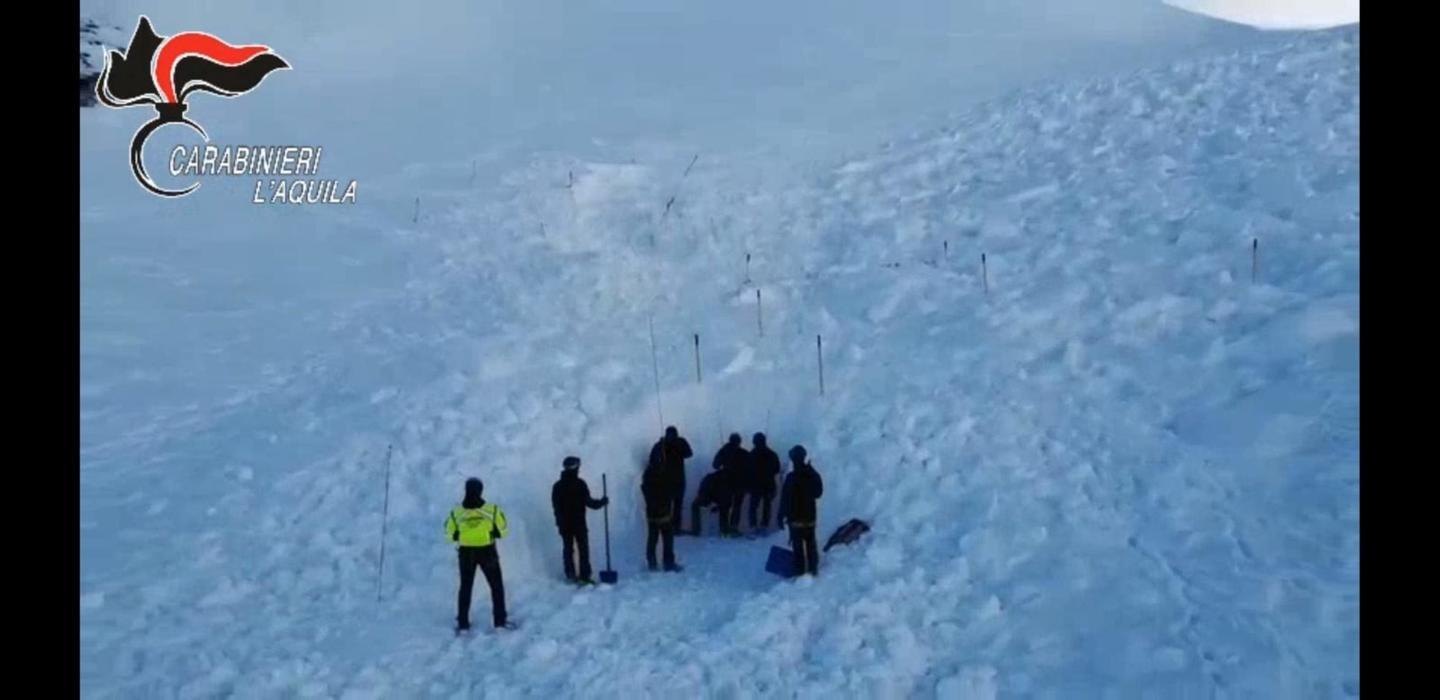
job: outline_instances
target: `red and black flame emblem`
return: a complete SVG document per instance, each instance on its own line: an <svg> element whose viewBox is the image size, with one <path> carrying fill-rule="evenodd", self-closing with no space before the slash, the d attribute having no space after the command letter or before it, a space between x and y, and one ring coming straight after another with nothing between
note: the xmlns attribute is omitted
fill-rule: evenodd
<svg viewBox="0 0 1440 700"><path fill-rule="evenodd" d="M188 194L198 188L199 182L181 190L166 190L155 184L145 170L142 155L143 143L155 130L167 124L178 123L189 126L208 141L208 136L202 127L184 116L187 96L199 90L230 98L252 91L272 71L291 67L286 61L263 45L234 46L203 32L186 32L167 37L157 36L146 16L142 16L126 52L111 51L106 55L105 67L96 85L97 100L109 107L122 108L142 104L154 105L158 116L138 129L131 143L131 165L138 182L148 190L160 196L175 197Z"/></svg>

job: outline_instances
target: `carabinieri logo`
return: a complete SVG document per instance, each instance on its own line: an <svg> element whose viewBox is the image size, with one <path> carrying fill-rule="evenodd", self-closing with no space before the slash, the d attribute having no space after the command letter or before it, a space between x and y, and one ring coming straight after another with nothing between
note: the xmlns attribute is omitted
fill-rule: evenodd
<svg viewBox="0 0 1440 700"><path fill-rule="evenodd" d="M184 116L187 109L186 99L192 92L203 91L232 98L253 90L271 72L291 66L266 45L234 46L204 32L185 32L166 38L155 34L148 17L142 15L126 52L108 51L104 69L96 85L97 99L108 107L122 108L143 104L154 105L158 116L140 127L132 140L130 156L132 169L138 182L154 194L166 197L187 195L199 187L199 182L180 190L168 190L160 187L148 175L143 160L144 141L155 131L166 124L185 124L209 141L208 135L200 125Z"/></svg>

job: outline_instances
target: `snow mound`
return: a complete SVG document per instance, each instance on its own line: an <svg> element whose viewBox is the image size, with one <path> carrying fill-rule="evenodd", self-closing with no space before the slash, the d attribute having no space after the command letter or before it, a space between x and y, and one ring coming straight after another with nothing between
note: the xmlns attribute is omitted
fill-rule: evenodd
<svg viewBox="0 0 1440 700"><path fill-rule="evenodd" d="M1359 0L1164 0L1167 4L1200 14L1268 30L1298 29L1303 30L1326 29L1360 23Z"/></svg>

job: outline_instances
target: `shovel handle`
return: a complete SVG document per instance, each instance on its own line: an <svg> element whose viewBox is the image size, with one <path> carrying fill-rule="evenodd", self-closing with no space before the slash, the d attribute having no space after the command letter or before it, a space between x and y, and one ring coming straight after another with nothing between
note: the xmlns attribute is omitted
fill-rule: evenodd
<svg viewBox="0 0 1440 700"><path fill-rule="evenodd" d="M602 473L602 496L605 500L606 504L603 511L604 519L604 527L606 554L606 571L612 570L608 518L608 479L606 474Z"/></svg>

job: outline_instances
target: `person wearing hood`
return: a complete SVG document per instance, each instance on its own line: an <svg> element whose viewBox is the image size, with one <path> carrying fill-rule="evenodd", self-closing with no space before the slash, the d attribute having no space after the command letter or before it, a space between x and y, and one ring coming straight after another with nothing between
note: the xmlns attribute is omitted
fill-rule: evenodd
<svg viewBox="0 0 1440 700"><path fill-rule="evenodd" d="M483 497L483 481L472 477L465 482L465 494L462 503L450 511L446 521L447 538L457 546L460 576L457 618L457 632L470 629L469 613L476 567L482 571L491 591L493 625L497 628L514 629L508 620L502 574L496 542L508 534L508 525L505 515L498 505L486 502Z"/></svg>
<svg viewBox="0 0 1440 700"><path fill-rule="evenodd" d="M819 554L815 534L818 517L817 501L823 495L823 482L819 474L808 461L805 447L796 444L789 452L792 470L785 478L780 497L780 510L777 522L782 528L788 524L795 561L795 575L809 574L818 575Z"/></svg>
<svg viewBox="0 0 1440 700"><path fill-rule="evenodd" d="M725 502L720 504L722 517L721 530L722 535L738 536L739 532L740 513L750 480L751 454L742 447L742 437L737 433L731 433L727 442L716 454L711 466L723 479L723 487L715 491L715 496L724 498ZM699 524L694 526L698 530Z"/></svg>
<svg viewBox="0 0 1440 700"><path fill-rule="evenodd" d="M664 478L673 490L670 495L672 520L671 527L672 532L682 531L682 517L686 487L685 460L693 457L693 451L687 440L679 435L678 430L675 426L667 426L664 437L655 443L649 455L648 467L661 467L665 472Z"/></svg>
<svg viewBox="0 0 1440 700"><path fill-rule="evenodd" d="M760 510L759 529L768 529L774 500L777 492L777 478L781 469L780 462L776 453L768 447L766 434L757 432L752 436L751 465L751 472L749 516L749 526L754 530L757 526L757 510Z"/></svg>
<svg viewBox="0 0 1440 700"><path fill-rule="evenodd" d="M563 460L561 476L552 487L552 507L557 528L561 537L564 560L564 572L567 580L573 583L594 585L588 547L588 527L585 508L598 509L608 504L608 498L592 499L587 483L579 477L581 461L578 457L568 456ZM578 551L578 578L575 558Z"/></svg>

